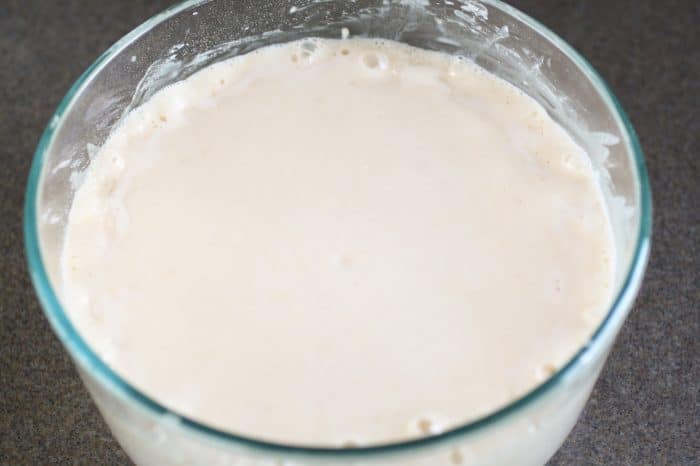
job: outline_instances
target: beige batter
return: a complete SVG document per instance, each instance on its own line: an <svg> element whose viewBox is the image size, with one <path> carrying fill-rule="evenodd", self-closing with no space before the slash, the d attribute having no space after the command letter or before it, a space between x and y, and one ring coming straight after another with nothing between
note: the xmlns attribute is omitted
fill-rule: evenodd
<svg viewBox="0 0 700 466"><path fill-rule="evenodd" d="M549 376L580 348L600 320L610 299L615 256L607 216L588 158L533 99L465 61L392 43L354 39L308 41L267 48L207 68L164 90L129 115L100 150L74 200L63 254L63 298L75 324L99 355L130 383L180 413L222 429L269 440L329 446L371 444L437 433L502 407Z"/></svg>

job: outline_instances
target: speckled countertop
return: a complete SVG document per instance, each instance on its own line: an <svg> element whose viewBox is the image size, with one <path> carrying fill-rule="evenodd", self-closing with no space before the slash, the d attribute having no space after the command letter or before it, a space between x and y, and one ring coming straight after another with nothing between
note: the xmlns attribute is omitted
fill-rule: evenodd
<svg viewBox="0 0 700 466"><path fill-rule="evenodd" d="M633 121L646 153L654 197L654 234L652 255L645 283L582 417L551 465L700 465L700 204L700 3L694 0L511 0L514 5L542 21L584 54L609 82ZM83 70L114 41L171 2L159 0L92 1L88 0L0 0L0 465L103 464L131 464L108 431L42 313L29 282L24 258L21 224L24 189L32 154L42 131L62 96Z"/></svg>

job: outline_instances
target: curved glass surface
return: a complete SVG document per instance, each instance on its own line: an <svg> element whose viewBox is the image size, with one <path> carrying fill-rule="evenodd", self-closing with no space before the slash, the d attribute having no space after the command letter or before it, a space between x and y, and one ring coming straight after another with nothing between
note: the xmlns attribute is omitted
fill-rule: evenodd
<svg viewBox="0 0 700 466"><path fill-rule="evenodd" d="M463 439L529 405L549 391L565 377L574 371L601 342L602 337L613 322L623 318L638 290L649 253L651 232L651 194L642 152L636 133L616 98L600 76L582 56L546 27L523 13L497 0L487 0L483 2L517 19L541 34L565 54L588 78L602 98L622 132L624 145L633 158L640 214L635 236L632 259L624 275L624 279L606 316L585 346L581 349L556 373L526 394L495 412L437 435L407 441L357 448L319 448L276 443L238 435L216 429L173 412L129 384L106 365L79 334L62 307L49 279L40 246L37 203L46 153L51 146L64 114L70 111L76 96L87 86L109 59L120 52L147 31L180 12L206 2L201 0L190 0L181 3L155 16L118 41L95 61L75 83L61 102L39 142L29 176L24 209L24 229L26 253L32 281L44 311L54 330L73 357L104 385L158 415L170 415L179 419L184 427L218 439L262 450L317 458L364 457L399 451L405 452L456 439Z"/></svg>

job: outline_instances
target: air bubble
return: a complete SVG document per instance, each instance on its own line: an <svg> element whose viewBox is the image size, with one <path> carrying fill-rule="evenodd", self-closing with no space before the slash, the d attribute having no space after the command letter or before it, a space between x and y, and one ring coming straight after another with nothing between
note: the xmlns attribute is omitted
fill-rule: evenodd
<svg viewBox="0 0 700 466"><path fill-rule="evenodd" d="M536 376L539 381L543 381L547 379L555 374L557 370L556 366L552 363L546 363L537 368Z"/></svg>
<svg viewBox="0 0 700 466"><path fill-rule="evenodd" d="M366 68L375 72L383 71L388 68L388 60L386 56L381 53L377 53L371 52L363 54L361 58L361 62Z"/></svg>
<svg viewBox="0 0 700 466"><path fill-rule="evenodd" d="M418 434L424 436L436 435L442 433L448 423L447 419L443 416L432 414L427 414L411 421L407 427L409 432L413 434Z"/></svg>
<svg viewBox="0 0 700 466"><path fill-rule="evenodd" d="M377 68L379 66L380 62L378 58L375 54L371 53L363 56L362 60L365 66L366 66L371 69Z"/></svg>
<svg viewBox="0 0 700 466"><path fill-rule="evenodd" d="M418 427L421 433L425 435L430 435L432 432L433 428L433 424L431 420L424 418L423 418L418 421Z"/></svg>

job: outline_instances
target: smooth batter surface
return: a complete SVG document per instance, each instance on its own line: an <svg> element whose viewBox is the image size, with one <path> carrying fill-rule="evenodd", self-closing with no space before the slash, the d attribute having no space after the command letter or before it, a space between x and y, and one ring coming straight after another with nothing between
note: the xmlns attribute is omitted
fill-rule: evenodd
<svg viewBox="0 0 700 466"><path fill-rule="evenodd" d="M463 61L391 43L352 39L343 41L315 40L267 48L210 67L164 90L129 115L100 150L75 197L63 252L63 297L72 319L89 343L122 377L178 412L226 430L278 441L331 446L378 443L438 432L490 412L532 389L577 351L601 320L610 297L615 256L607 217L588 158L540 106L508 84Z"/></svg>

